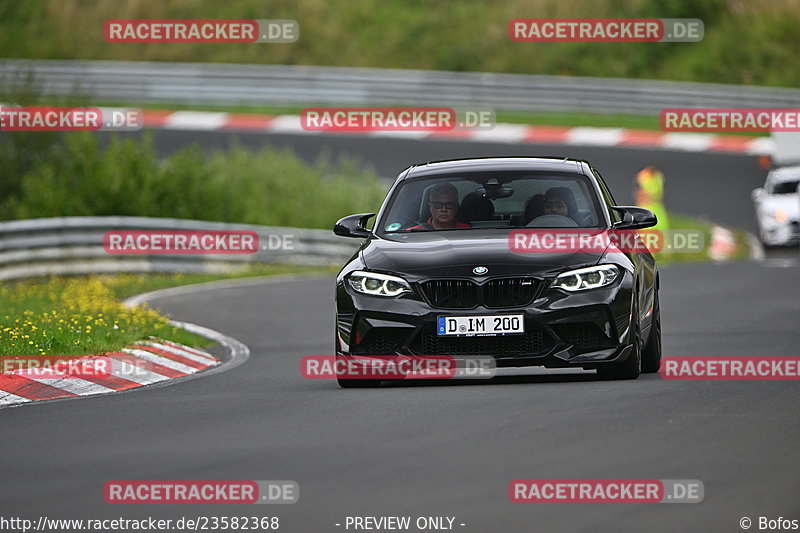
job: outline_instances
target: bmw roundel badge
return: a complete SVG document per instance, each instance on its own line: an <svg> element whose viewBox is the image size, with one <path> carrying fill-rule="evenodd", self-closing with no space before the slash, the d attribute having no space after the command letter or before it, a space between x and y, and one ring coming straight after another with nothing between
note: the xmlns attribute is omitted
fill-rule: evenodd
<svg viewBox="0 0 800 533"><path fill-rule="evenodd" d="M488 272L488 268L484 266L477 266L473 268L473 273L477 275L484 275Z"/></svg>

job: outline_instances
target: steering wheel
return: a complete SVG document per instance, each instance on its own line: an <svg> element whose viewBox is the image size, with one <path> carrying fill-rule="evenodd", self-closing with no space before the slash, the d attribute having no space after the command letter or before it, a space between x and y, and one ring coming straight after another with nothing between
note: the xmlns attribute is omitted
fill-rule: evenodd
<svg viewBox="0 0 800 533"><path fill-rule="evenodd" d="M578 223L569 217L555 214L549 214L537 217L529 222L525 227L542 228L564 228L579 227Z"/></svg>
<svg viewBox="0 0 800 533"><path fill-rule="evenodd" d="M410 227L421 224L421 222L417 221L414 217L406 214L402 214L385 227L383 229L385 232L390 233L402 232L406 231ZM392 231L389 231L385 228L390 227L396 225L400 226Z"/></svg>

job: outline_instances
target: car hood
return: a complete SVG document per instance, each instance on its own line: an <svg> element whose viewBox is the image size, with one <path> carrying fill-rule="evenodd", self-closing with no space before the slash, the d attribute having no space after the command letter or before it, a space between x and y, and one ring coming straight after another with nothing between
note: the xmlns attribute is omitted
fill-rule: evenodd
<svg viewBox="0 0 800 533"><path fill-rule="evenodd" d="M474 230L462 231L456 230L442 232L416 232L369 239L361 248L361 258L366 268L373 270L404 273L420 277L436 277L445 276L482 278L472 272L476 266L488 267L487 277L515 275L545 276L569 269L597 264L605 253L514 253L509 247L508 233L498 235L497 230Z"/></svg>
<svg viewBox="0 0 800 533"><path fill-rule="evenodd" d="M761 208L769 212L774 212L775 210L782 209L786 212L789 217L796 220L796 219L800 218L800 194L787 194L783 195L769 195L764 198Z"/></svg>

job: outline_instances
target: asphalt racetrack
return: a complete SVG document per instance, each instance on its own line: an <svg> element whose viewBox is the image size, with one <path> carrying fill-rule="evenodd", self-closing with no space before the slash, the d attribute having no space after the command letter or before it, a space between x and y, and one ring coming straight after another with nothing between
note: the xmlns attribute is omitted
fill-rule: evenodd
<svg viewBox="0 0 800 533"><path fill-rule="evenodd" d="M228 371L162 388L2 410L2 515L32 518L125 518L271 514L281 517L281 532L342 532L345 516L454 516L457 530L468 532L647 531L740 532L739 518L758 516L800 518L799 389L795 381L666 381L648 374L635 381L597 381L592 374L544 374L504 377L481 383L392 385L370 390L341 390L331 381L302 379L299 360L306 355L331 354L334 319L332 277L255 281L152 301L175 318L213 328L248 344L252 352L248 362ZM472 155L537 154L585 157L600 169L621 202L629 202L632 173L653 160L661 164L667 177L667 206L673 210L752 230L754 225L749 191L764 181L755 157L600 148L525 146L311 136L240 135L239 143L291 145L306 159L325 149L359 155L388 178L412 162ZM795 249L783 261L675 266L662 269L663 346L665 356L800 356L797 321L800 291ZM130 479L239 479L296 480L300 486L300 501L292 506L132 506L104 504L102 490L105 481ZM507 499L508 482L517 479L699 479L705 484L705 500L698 504L514 504ZM188 141L221 147L231 140L226 135L157 131L158 148L167 152Z"/></svg>

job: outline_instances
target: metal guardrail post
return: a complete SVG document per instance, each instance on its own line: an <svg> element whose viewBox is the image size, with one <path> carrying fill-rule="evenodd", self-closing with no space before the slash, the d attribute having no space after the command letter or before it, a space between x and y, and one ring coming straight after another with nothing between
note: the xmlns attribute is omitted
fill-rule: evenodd
<svg viewBox="0 0 800 533"><path fill-rule="evenodd" d="M540 111L578 111L654 115L664 108L678 107L800 108L800 93L798 89L626 79L359 68L195 63L17 60L0 60L0 76L13 76L19 73L32 72L46 94L71 95L76 89L100 100L128 103L132 105L152 103L246 105L273 104L315 105L386 105L485 106L499 110Z"/></svg>
<svg viewBox="0 0 800 533"><path fill-rule="evenodd" d="M162 218L132 217L59 217L0 222L0 281L44 275L62 275L128 272L199 272L216 273L234 271L255 263L280 263L321 266L340 264L351 257L358 245L357 241L336 236L329 230L283 227L274 227ZM262 249L255 253L235 255L217 254L180 254L117 255L106 252L103 245L104 234L110 230L191 230L200 231L243 230L257 232ZM276 247L270 250L270 236L291 236L291 248Z"/></svg>

